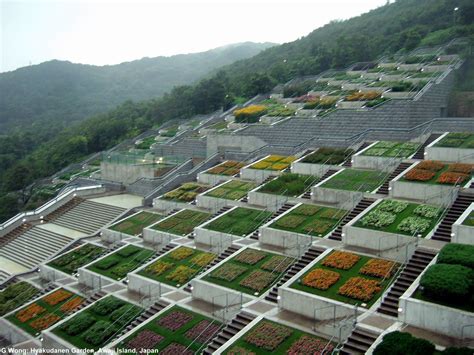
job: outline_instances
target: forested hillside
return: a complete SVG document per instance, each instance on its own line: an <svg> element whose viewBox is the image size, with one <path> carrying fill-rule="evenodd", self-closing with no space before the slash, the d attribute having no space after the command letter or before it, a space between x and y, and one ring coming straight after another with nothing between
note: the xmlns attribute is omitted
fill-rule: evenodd
<svg viewBox="0 0 474 355"><path fill-rule="evenodd" d="M93 117L72 128L62 130L53 140L29 152L24 143L38 140L37 136L3 138L0 142L0 176L3 198L0 192L0 219L5 219L23 207L22 202L14 203L18 198L7 192L22 189L37 178L51 174L70 163L90 154L112 146L125 138L133 136L155 125L177 118L190 117L195 114L210 112L222 107L228 107L237 99L268 91L277 83L301 74L316 74L329 68L346 66L354 62L375 59L380 56L409 51L418 46L441 44L461 35L473 37L474 3L469 0L450 1L446 0L399 0L360 16L346 21L331 23L294 42L271 48L252 58L235 63L192 86L179 86L161 98L142 102L126 102L110 112ZM461 9L455 14L452 9L458 5ZM14 151L12 145L21 147Z"/></svg>

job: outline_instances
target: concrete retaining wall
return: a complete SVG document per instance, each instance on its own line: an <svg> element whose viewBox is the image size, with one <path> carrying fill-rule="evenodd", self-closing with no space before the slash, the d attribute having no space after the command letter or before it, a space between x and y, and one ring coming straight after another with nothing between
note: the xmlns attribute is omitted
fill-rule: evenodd
<svg viewBox="0 0 474 355"><path fill-rule="evenodd" d="M166 232L157 230L150 228L145 228L143 231L143 238L144 242L150 243L156 245L164 245L168 244L171 240L182 237L180 236Z"/></svg>
<svg viewBox="0 0 474 355"><path fill-rule="evenodd" d="M389 181L389 196L392 198L397 198L423 201L424 203L442 206L448 206L457 198L458 191L451 186L436 184L429 184L412 182L397 180Z"/></svg>
<svg viewBox="0 0 474 355"><path fill-rule="evenodd" d="M254 190L248 193L248 203L252 205L265 207L267 209L273 212L277 211L281 207L290 199L286 196L265 193Z"/></svg>
<svg viewBox="0 0 474 355"><path fill-rule="evenodd" d="M222 182L231 180L235 177L226 175L211 174L204 172L198 173L197 180L200 183L209 185L213 186Z"/></svg>
<svg viewBox="0 0 474 355"><path fill-rule="evenodd" d="M107 277L96 273L83 267L78 269L78 275L79 273L78 282L81 284L89 287L93 289L100 289L107 285L117 282Z"/></svg>
<svg viewBox="0 0 474 355"><path fill-rule="evenodd" d="M234 240L241 238L242 237L235 236L231 234L214 231L206 229L198 226L195 230L195 237L194 241L197 243L203 244L211 246L218 246L224 249L228 248Z"/></svg>
<svg viewBox="0 0 474 355"><path fill-rule="evenodd" d="M452 234L451 241L455 243L469 244L474 245L474 227L468 226L462 224L464 221L470 214L474 209L474 203L472 203L453 225L452 228Z"/></svg>
<svg viewBox="0 0 474 355"><path fill-rule="evenodd" d="M426 155L425 159L433 160L437 160L447 162L454 162L467 163L474 164L474 149L453 148L445 147L440 147L430 146L425 148Z"/></svg>
<svg viewBox="0 0 474 355"><path fill-rule="evenodd" d="M313 175L319 177L323 176L328 170L332 169L336 169L338 170L343 168L341 166L333 165L319 164L305 163L300 161L292 162L291 168L291 172L293 173L307 175Z"/></svg>
<svg viewBox="0 0 474 355"><path fill-rule="evenodd" d="M311 191L312 193L311 200L315 202L322 202L332 204L336 207L344 209L349 210L353 209L360 201L364 197L364 193L355 191L339 190L329 188L325 188L318 185L319 186L312 187Z"/></svg>
<svg viewBox="0 0 474 355"><path fill-rule="evenodd" d="M169 212L175 209L183 209L187 208L191 205L190 204L186 202L180 202L162 199L160 199L160 197L153 199L153 207L156 209L161 210L167 212Z"/></svg>
<svg viewBox="0 0 474 355"><path fill-rule="evenodd" d="M159 282L135 273L130 273L128 276L128 290L137 293L142 296L145 296L149 298L157 298L163 294L171 291L176 290L176 288ZM157 260L153 260L154 263Z"/></svg>
<svg viewBox="0 0 474 355"><path fill-rule="evenodd" d="M255 298L248 295L238 291L226 288L222 286L218 285L199 279L195 279L191 281L192 289L192 296L194 299L198 299L219 307L235 307L253 300Z"/></svg>

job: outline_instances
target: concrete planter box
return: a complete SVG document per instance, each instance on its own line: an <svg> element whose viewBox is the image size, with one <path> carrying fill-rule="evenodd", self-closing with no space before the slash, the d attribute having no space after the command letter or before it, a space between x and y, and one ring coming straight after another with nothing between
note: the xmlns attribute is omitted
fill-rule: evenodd
<svg viewBox="0 0 474 355"><path fill-rule="evenodd" d="M51 332L47 330L42 332L42 338L43 336L42 344L43 348L48 349L61 349L70 350L66 352L70 353L85 354L90 354L90 351L79 349Z"/></svg>
<svg viewBox="0 0 474 355"><path fill-rule="evenodd" d="M345 80L336 80L332 79L328 81L328 85L333 86L340 86L345 83Z"/></svg>
<svg viewBox="0 0 474 355"><path fill-rule="evenodd" d="M245 180L251 180L260 183L267 179L268 177L273 176L278 176L282 174L282 171L272 170L256 169L250 168L250 166L260 161L265 159L266 158L262 158L262 159L253 163L252 163L245 167L241 169L241 172L240 177Z"/></svg>
<svg viewBox="0 0 474 355"><path fill-rule="evenodd" d="M231 234L209 230L202 227L196 227L195 230L195 239L194 239L196 243L202 244L210 246L217 246L225 249L231 245L234 240L240 239L245 236L236 236Z"/></svg>
<svg viewBox="0 0 474 355"><path fill-rule="evenodd" d="M296 258L304 253L306 249L317 237L313 237L308 235L271 228L266 226L260 228L260 232L259 241L262 244L269 245L284 249L285 254Z"/></svg>
<svg viewBox="0 0 474 355"><path fill-rule="evenodd" d="M32 340L33 338L32 336L3 318L0 318L0 336L10 341L12 345ZM9 352L5 352L6 354Z"/></svg>
<svg viewBox="0 0 474 355"><path fill-rule="evenodd" d="M40 272L41 278L50 281L54 282L57 280L63 279L67 277L72 277L74 276L65 273L45 264L41 264L43 265L40 265Z"/></svg>
<svg viewBox="0 0 474 355"><path fill-rule="evenodd" d="M451 241L455 243L469 244L474 245L474 227L463 225L464 220L469 216L474 209L474 202L466 210L456 221L452 227L452 236Z"/></svg>
<svg viewBox="0 0 474 355"><path fill-rule="evenodd" d="M422 65L418 63L413 63L415 64L401 64L398 66L399 70L404 71L417 71L421 69L422 67Z"/></svg>
<svg viewBox="0 0 474 355"><path fill-rule="evenodd" d="M144 242L150 243L154 245L163 245L168 244L171 240L183 237L183 236L176 235L171 233L153 229L149 227L150 228L145 228L143 232L143 238Z"/></svg>
<svg viewBox="0 0 474 355"><path fill-rule="evenodd" d="M120 281L114 280L108 277L94 272L83 267L78 269L78 275L79 273L78 282L81 284L89 287L93 289L97 289L99 290L105 286L112 284Z"/></svg>
<svg viewBox="0 0 474 355"><path fill-rule="evenodd" d="M151 279L135 273L130 273L128 276L128 290L137 293L142 296L145 296L149 298L157 298L163 294L171 291L176 290L176 288ZM154 259L151 263L156 261ZM150 264L149 262L146 266ZM140 270L144 268L140 268Z"/></svg>
<svg viewBox="0 0 474 355"><path fill-rule="evenodd" d="M339 170L343 168L338 165L316 164L310 163L306 163L302 161L305 157L301 157L301 158L297 160L291 164L291 172L293 173L305 175L313 175L319 177L323 176L327 171L331 169L335 169Z"/></svg>
<svg viewBox="0 0 474 355"><path fill-rule="evenodd" d="M341 101L336 104L336 107L339 109L356 109L361 108L365 105L366 101Z"/></svg>
<svg viewBox="0 0 474 355"><path fill-rule="evenodd" d="M265 193L253 190L248 193L248 203L252 205L265 207L267 209L273 212L275 212L283 205L289 200L289 197L280 195Z"/></svg>
<svg viewBox="0 0 474 355"><path fill-rule="evenodd" d="M425 149L426 154L425 159L432 160L436 160L446 162L452 162L467 163L474 164L474 149L464 148L442 147L438 147L434 146L442 137L431 144L427 147Z"/></svg>
<svg viewBox="0 0 474 355"><path fill-rule="evenodd" d="M193 299L198 299L219 307L229 307L234 308L256 299L256 298L244 293L221 286L199 279L195 279L191 281L192 289L192 295Z"/></svg>
<svg viewBox="0 0 474 355"><path fill-rule="evenodd" d="M205 172L200 172L202 173L198 173L197 180L199 183L213 186L220 183L231 180L235 177L227 175L210 174Z"/></svg>
<svg viewBox="0 0 474 355"><path fill-rule="evenodd" d="M209 209L213 214L223 207L230 207L239 206L243 207L247 204L236 200L232 200L214 197L212 196L198 195L196 199L196 205L199 207Z"/></svg>
<svg viewBox="0 0 474 355"><path fill-rule="evenodd" d="M107 228L103 228L101 231L100 236L102 241L106 243L114 243L122 240L127 238L136 237L131 235L116 231Z"/></svg>
<svg viewBox="0 0 474 355"><path fill-rule="evenodd" d="M389 196L396 199L397 198L422 201L427 204L431 204L441 206L448 206L456 199L458 192L457 190L453 189L453 186L448 186L439 184L431 184L411 182L407 181L395 180L389 182Z"/></svg>
<svg viewBox="0 0 474 355"><path fill-rule="evenodd" d="M364 155L365 151L375 146L378 142L373 143L361 151L356 154L352 157L352 166L355 168L369 169L373 169L386 172L390 172L395 171L396 167L406 158L396 157L368 156Z"/></svg>
<svg viewBox="0 0 474 355"><path fill-rule="evenodd" d="M154 199L153 202L153 207L158 210L163 210L161 211L169 212L175 209L184 209L189 207L190 203L186 202L180 202L162 199L161 200L159 196L158 198Z"/></svg>
<svg viewBox="0 0 474 355"><path fill-rule="evenodd" d="M382 95L384 98L397 99L409 99L413 98L416 94L416 92L397 92L387 91L389 92L384 92L384 94Z"/></svg>
<svg viewBox="0 0 474 355"><path fill-rule="evenodd" d="M446 71L449 67L449 65L431 65L427 66L424 66L423 68L423 72L442 72Z"/></svg>
<svg viewBox="0 0 474 355"><path fill-rule="evenodd" d="M366 73L362 74L362 78L368 79L372 79L377 80L381 77L382 77L383 73L379 72L380 73Z"/></svg>
<svg viewBox="0 0 474 355"><path fill-rule="evenodd" d="M322 187L317 185L311 189L312 194L310 199L315 202L322 202L333 205L338 208L349 210L353 209L360 201L364 196L364 192L340 190L329 188Z"/></svg>

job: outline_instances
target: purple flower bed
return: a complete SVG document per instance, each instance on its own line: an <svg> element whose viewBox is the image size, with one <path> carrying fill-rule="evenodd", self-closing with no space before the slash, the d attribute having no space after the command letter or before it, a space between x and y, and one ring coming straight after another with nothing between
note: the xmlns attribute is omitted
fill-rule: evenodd
<svg viewBox="0 0 474 355"><path fill-rule="evenodd" d="M153 349L160 342L164 339L164 337L149 330L144 330L138 334L135 338L128 343L128 348L137 352L142 352L146 349Z"/></svg>
<svg viewBox="0 0 474 355"><path fill-rule="evenodd" d="M216 334L220 327L218 324L212 324L207 320L202 320L202 321L186 332L186 336L187 338L198 341L198 342L203 343L209 340L212 336Z"/></svg>
<svg viewBox="0 0 474 355"><path fill-rule="evenodd" d="M332 344L328 345L326 341L311 337L305 335L291 345L287 352L288 355L309 354L313 354L317 355L324 354L331 354L334 348Z"/></svg>
<svg viewBox="0 0 474 355"><path fill-rule="evenodd" d="M178 355L176 354L185 355L194 355L194 352L188 349L187 348L187 351L185 346L177 343L171 343L171 344L160 352L160 355Z"/></svg>
<svg viewBox="0 0 474 355"><path fill-rule="evenodd" d="M174 311L165 316L158 320L157 324L170 330L174 331L180 328L187 323L192 319L192 315L178 311Z"/></svg>

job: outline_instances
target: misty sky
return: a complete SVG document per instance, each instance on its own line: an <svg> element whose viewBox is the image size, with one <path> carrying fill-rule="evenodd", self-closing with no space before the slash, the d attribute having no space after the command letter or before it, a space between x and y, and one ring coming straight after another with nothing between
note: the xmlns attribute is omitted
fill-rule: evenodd
<svg viewBox="0 0 474 355"><path fill-rule="evenodd" d="M35 0L18 1L0 0L0 72L8 71L31 64L36 64L53 59L68 60L77 63L102 65L118 63L146 57L203 51L227 44L247 41L282 43L292 41L335 19L346 19L385 4L387 0L309 0L281 1L275 0L205 1L159 0L151 1L67 0L57 1Z"/></svg>

